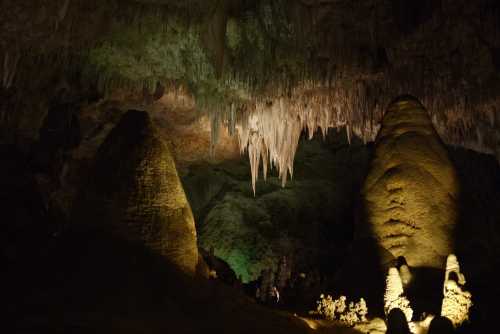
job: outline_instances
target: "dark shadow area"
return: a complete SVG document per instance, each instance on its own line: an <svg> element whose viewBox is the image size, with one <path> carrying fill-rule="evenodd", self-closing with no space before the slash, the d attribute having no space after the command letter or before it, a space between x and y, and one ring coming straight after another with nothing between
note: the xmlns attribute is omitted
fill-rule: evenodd
<svg viewBox="0 0 500 334"><path fill-rule="evenodd" d="M400 309L396 308L389 312L387 319L387 330L386 334L406 334L410 333L410 331L407 320L404 313Z"/></svg>
<svg viewBox="0 0 500 334"><path fill-rule="evenodd" d="M369 171L369 164L371 161L373 153L373 143L367 144L368 156L367 164L363 166L361 182L357 186L352 208L352 216L348 217L352 225L353 237L346 251L343 255L339 270L335 274L330 288L340 295L345 295L356 300L363 297L367 302L370 315L375 316L384 317L383 304L383 297L385 289L385 280L388 268L391 264L392 255L378 246L377 242L373 237L373 233L372 228L368 221L365 203L361 193L364 181Z"/></svg>
<svg viewBox="0 0 500 334"><path fill-rule="evenodd" d="M63 238L51 242L51 250L45 255L34 254L31 259L10 268L4 277L6 285L10 287L4 297L8 310L6 315L12 325L13 333L167 333L171 332L186 333L235 333L270 333L284 329L294 333L307 333L306 326L297 319L262 308L239 292L217 281L193 278L175 271L164 259L153 254L139 245L121 241L100 233L67 233Z"/></svg>
<svg viewBox="0 0 500 334"><path fill-rule="evenodd" d="M216 280L209 280L187 276L174 270L164 258L154 254L140 244L128 242L109 236L102 228L98 231L79 229L70 226L61 231L54 226L59 220L48 213L33 177L35 168L30 157L19 153L10 147L2 147L1 153L6 162L1 165L0 193L2 217L1 222L1 259L4 266L2 273L2 299L6 307L5 326L12 333L236 333L273 333L282 330L292 333L308 333L305 323L291 316L263 308L247 297L243 293Z"/></svg>
<svg viewBox="0 0 500 334"><path fill-rule="evenodd" d="M140 245L110 237L102 228L97 231L70 226L60 229L58 225L68 223L58 217L51 216L34 176L39 172L29 155L21 154L11 147L2 147L1 153L5 160L1 167L0 194L2 215L0 256L4 265L2 297L6 306L6 327L12 333L197 333L207 332L212 333L274 333L279 330L295 333L307 333L307 326L301 321L289 315L263 308L245 296L241 290L234 289L219 281L190 277L175 271L167 261Z"/></svg>
<svg viewBox="0 0 500 334"><path fill-rule="evenodd" d="M444 269L442 270L426 267L420 268L411 268L412 277L412 281L405 291L408 297L411 302L411 306L418 321L420 315L424 314L440 314L443 296L443 291Z"/></svg>
<svg viewBox="0 0 500 334"><path fill-rule="evenodd" d="M442 8L441 0L427 0L419 1L391 0L393 19L398 28L401 33L407 35L413 32L422 24L428 20L437 12Z"/></svg>
<svg viewBox="0 0 500 334"><path fill-rule="evenodd" d="M494 157L459 148L450 148L450 156L456 168L459 177L461 192L459 205L460 213L455 235L455 244L456 254L467 282L466 287L472 294L473 305L472 309L470 329L477 332L486 331L495 323L497 305L500 292L496 278L500 273L500 227L499 223L500 211L500 167Z"/></svg>

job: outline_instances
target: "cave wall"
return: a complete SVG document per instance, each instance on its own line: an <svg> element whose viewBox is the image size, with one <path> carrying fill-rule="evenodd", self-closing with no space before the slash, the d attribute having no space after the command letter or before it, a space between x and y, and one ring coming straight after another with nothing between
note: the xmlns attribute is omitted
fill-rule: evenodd
<svg viewBox="0 0 500 334"><path fill-rule="evenodd" d="M359 189L365 175L369 158L368 149L359 141L348 144L346 132L330 132L326 138L316 137L312 140L302 137L298 150L294 176L283 188L276 171L271 169L267 180L258 181L255 196L251 187L248 162L244 159L216 164L201 164L190 166L182 179L195 215L199 244L207 253L213 250L214 255L224 260L244 282L257 280L263 270L277 270L278 263L283 256L287 257L295 272L311 272L319 270L330 273L338 269L354 235L352 220Z"/></svg>

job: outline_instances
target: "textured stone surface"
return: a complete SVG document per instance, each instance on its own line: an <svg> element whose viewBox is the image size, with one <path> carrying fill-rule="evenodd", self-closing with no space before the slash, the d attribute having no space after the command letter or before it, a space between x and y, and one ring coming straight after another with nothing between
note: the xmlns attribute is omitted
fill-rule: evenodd
<svg viewBox="0 0 500 334"><path fill-rule="evenodd" d="M409 97L405 97L397 100L389 107L376 140L374 157L363 190L368 221L380 245L390 251L395 257L404 256L410 266L426 266L442 268L446 257L453 249L453 231L457 216L457 209L456 205L458 190L456 175L443 144L434 129L426 111L418 101Z"/></svg>
<svg viewBox="0 0 500 334"><path fill-rule="evenodd" d="M213 166L192 166L182 180L196 218L199 247L208 251L213 248L216 256L227 262L235 273L246 282L257 279L263 269L276 269L281 256L286 255L292 264L293 270L308 272L314 268L320 268L330 271L335 270L341 261L352 236L351 209L363 181L369 158L368 150L359 142L347 145L345 132L337 133L331 132L326 139L302 140L297 154L294 178L283 189L274 169L269 175L267 181L259 180L255 197L251 188L248 161L230 162Z"/></svg>
<svg viewBox="0 0 500 334"><path fill-rule="evenodd" d="M377 106L383 106L393 97L394 91L411 92L423 100L431 112L436 112L435 124L444 142L494 154L500 158L499 96L500 42L500 6L497 0L453 0L409 2L400 0L334 1L279 1L276 8L286 8L293 22L301 28L293 32L311 57L313 68L320 69L335 85L335 92L347 91L346 102L336 99L343 106L341 110L357 110L348 119L351 126L362 128L366 119L378 125L380 112L373 114ZM141 7L168 16L172 7L191 8L185 4L200 4L192 8L202 12L213 2L201 1L117 1L113 0L33 1L4 0L0 5L0 63L0 79L13 78L11 89L0 92L0 136L23 146L35 141L51 98L56 97L60 88L68 88L72 93L71 101L92 100L93 89L87 92L81 90L87 86L76 74L84 71L79 54L87 54L88 50L109 38L109 31L117 22L128 28L135 21L148 20ZM229 0L214 3L226 3L228 18L237 18L256 5L254 1ZM221 37L213 37L213 51L220 64ZM210 9L205 16L212 26L219 22L221 18ZM359 94L353 93L355 86L362 87ZM127 21L128 13L133 13L133 22ZM185 16L196 16L192 10Z"/></svg>
<svg viewBox="0 0 500 334"><path fill-rule="evenodd" d="M174 160L166 145L157 134L147 113L138 111L129 111L122 118L103 143L97 154L94 174L89 189L80 203L76 218L81 220L84 216L85 223L109 230L115 235L130 241L143 243L155 252L160 254L184 271L194 272L198 259L194 219L176 169Z"/></svg>

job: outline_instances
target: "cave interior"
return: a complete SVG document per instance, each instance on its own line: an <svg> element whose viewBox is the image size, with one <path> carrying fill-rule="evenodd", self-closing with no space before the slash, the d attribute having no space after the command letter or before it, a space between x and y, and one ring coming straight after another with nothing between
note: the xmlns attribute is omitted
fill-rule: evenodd
<svg viewBox="0 0 500 334"><path fill-rule="evenodd" d="M500 1L494 0L2 0L0 4L0 252L2 267L2 296L9 333L315 333L428 334L492 332L497 320L500 266Z"/></svg>

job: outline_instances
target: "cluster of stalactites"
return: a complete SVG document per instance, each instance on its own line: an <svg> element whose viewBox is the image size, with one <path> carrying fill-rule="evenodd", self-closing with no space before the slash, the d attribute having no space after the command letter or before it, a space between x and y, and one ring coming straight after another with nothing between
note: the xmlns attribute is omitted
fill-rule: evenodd
<svg viewBox="0 0 500 334"><path fill-rule="evenodd" d="M350 95L358 93L356 91L317 89L308 89L305 87L295 90L290 96L280 96L269 98L255 99L250 106L246 106L245 111L240 114L238 118L233 117L231 118L237 133L241 152L248 152L251 167L252 185L254 193L262 162L263 177L266 179L269 166L277 169L279 177L284 187L288 178L293 178L293 168L295 155L302 132L306 131L309 139L312 139L316 131L320 130L324 138L330 128L346 127L347 136L349 141L354 134L366 141L372 140L379 129L374 119L363 117L367 114L360 107L349 104L355 97Z"/></svg>
<svg viewBox="0 0 500 334"><path fill-rule="evenodd" d="M231 134L237 134L242 154L247 151L250 160L253 191L259 176L259 169L262 163L264 180L270 167L275 167L284 186L289 177L293 177L293 164L295 154L301 134L305 130L310 139L319 129L324 137L330 128L345 128L349 143L354 135L366 142L373 140L378 131L385 109L392 99L406 91L403 86L389 80L368 83L360 80L328 87L307 83L299 84L290 92L277 91L265 97L249 98L246 103L237 106L233 104L221 114L220 110L212 115L213 127L212 142L216 144L219 124L226 124ZM500 131L492 131L498 123L498 99L485 99L478 103L466 99L460 90L448 90L444 95L436 92L444 91L444 87L436 87L436 91L425 89L415 90L415 95L419 97L426 108L438 133L447 144L463 146L477 151L496 154L500 158L500 151L496 144L495 138L500 139Z"/></svg>
<svg viewBox="0 0 500 334"><path fill-rule="evenodd" d="M467 103L460 99L456 104L445 109L431 109L431 114L434 125L441 138L448 144L462 147L489 154L495 154L500 163L500 149L497 144L500 139L500 133L498 130L500 107L499 109L500 98L496 98L487 100L477 104Z"/></svg>

